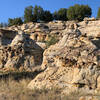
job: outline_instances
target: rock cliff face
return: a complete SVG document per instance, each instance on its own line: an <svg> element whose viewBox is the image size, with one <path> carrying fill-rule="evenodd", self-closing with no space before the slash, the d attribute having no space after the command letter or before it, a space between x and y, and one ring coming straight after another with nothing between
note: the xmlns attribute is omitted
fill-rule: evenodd
<svg viewBox="0 0 100 100"><path fill-rule="evenodd" d="M100 48L99 44L100 42L100 38L97 38L92 35L91 35L92 37L84 35L82 32L77 31L77 29L73 29L63 34L65 34L61 40L56 44L51 46L46 50L45 51L43 55L43 58L42 69L45 71L40 74L34 79L32 80L28 86L30 89L39 88L41 88L40 89L44 87L48 88L57 87L61 89L62 89L62 93L68 93L76 91L84 91L88 93L93 93L93 94L99 90L100 90Z"/></svg>
<svg viewBox="0 0 100 100"><path fill-rule="evenodd" d="M31 39L30 39L28 35L22 32L23 33L18 33L15 37L15 39L14 37L9 45L1 45L0 48L0 68L3 69L9 69L7 70L14 69L20 69L31 70L36 66L41 64L42 62L42 60L43 56L42 58L43 49L34 42L36 41L34 41Z"/></svg>
<svg viewBox="0 0 100 100"><path fill-rule="evenodd" d="M36 42L40 42L47 41L49 38L49 36L54 36L56 35L58 39L61 39L63 37L64 33L65 30L65 32L67 31L71 31L68 29L78 29L82 34L86 34L88 36L100 37L100 27L99 29L100 24L100 20L92 19L85 19L85 20L81 22L69 21L58 21L46 23L27 23L20 26L15 26L7 27L6 29L15 31L19 31L20 30L30 35L31 39L35 40Z"/></svg>
<svg viewBox="0 0 100 100"><path fill-rule="evenodd" d="M99 29L100 24L100 20L96 20L92 19L89 20L85 19L84 21L80 22L76 22L72 21L64 22L59 21L55 22L43 23L30 23L24 24L21 26L16 26L8 27L7 30L12 30L12 34L14 31L16 34L10 36L10 39L8 33L7 36L1 34L1 39L5 40L4 37L6 36L7 41L3 42L1 40L0 53L0 68L12 68L23 69L23 68L27 69L32 70L34 66L40 65L42 62L41 69L43 72L39 74L36 78L32 80L28 86L30 89L39 88L41 88L40 89L44 87L48 88L57 87L61 89L62 89L62 93L70 93L76 91L84 91L87 93L91 93L95 94L96 92L100 91L100 27ZM60 41L54 45L51 46L43 52L43 47L45 50L45 41L49 41L49 36L56 36ZM42 53L43 55L43 63L42 60ZM18 31L23 31L19 33ZM23 34L24 31L26 34Z"/></svg>
<svg viewBox="0 0 100 100"><path fill-rule="evenodd" d="M96 20L98 21L85 21L78 23L79 27L78 29L83 33L87 35L88 36L96 37L100 37L100 29L99 28L100 24L100 20Z"/></svg>
<svg viewBox="0 0 100 100"><path fill-rule="evenodd" d="M47 41L48 40L50 35L52 36L56 35L60 38L61 38L62 32L66 27L66 23L64 22L59 21L55 22L43 23L30 23L24 24L20 26L15 26L9 27L6 29L16 31L22 30L24 32L29 34L31 38L32 39L36 41L36 42L40 42Z"/></svg>

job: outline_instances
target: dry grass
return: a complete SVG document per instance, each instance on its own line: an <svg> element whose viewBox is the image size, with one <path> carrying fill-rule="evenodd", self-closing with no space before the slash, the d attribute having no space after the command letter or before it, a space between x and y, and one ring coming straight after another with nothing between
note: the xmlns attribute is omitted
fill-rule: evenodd
<svg viewBox="0 0 100 100"><path fill-rule="evenodd" d="M68 96L63 96L62 98L61 94L60 89L56 88L54 88L50 90L48 90L44 88L41 90L36 89L34 90L29 90L27 87L27 86L32 79L32 75L34 77L37 76L32 73L31 74L31 75L27 75L31 72L27 73L26 72L22 73L24 72L18 73L18 72L16 73L11 73L8 75L9 74L4 75L1 77L0 78L0 100L78 100L79 98L78 94L76 93L74 93ZM14 77L11 77L12 76Z"/></svg>
<svg viewBox="0 0 100 100"><path fill-rule="evenodd" d="M39 90L37 89L33 90L29 90L27 87L28 83L32 80L31 79L27 79L15 80L11 78L7 78L9 79L3 80L4 79L0 80L0 100L79 100L79 94L77 93L72 93L71 95L67 96L61 96L61 94L60 89L56 88L54 88L50 90L44 89L46 88Z"/></svg>
<svg viewBox="0 0 100 100"><path fill-rule="evenodd" d="M30 81L31 80L25 79L17 81L10 79L7 80L5 81L6 80L1 80L0 83L0 100L61 100L60 93L58 90L54 89L53 89L50 91L45 89L39 90L35 89L37 90L31 90L27 89L27 86Z"/></svg>

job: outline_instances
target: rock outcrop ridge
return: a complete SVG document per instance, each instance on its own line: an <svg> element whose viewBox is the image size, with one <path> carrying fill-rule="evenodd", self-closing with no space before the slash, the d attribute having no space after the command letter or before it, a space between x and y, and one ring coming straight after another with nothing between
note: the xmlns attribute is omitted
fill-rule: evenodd
<svg viewBox="0 0 100 100"><path fill-rule="evenodd" d="M100 37L100 27L99 29L100 24L100 20L96 20L95 18L85 18L84 21L80 22L70 21L55 21L47 23L27 23L20 26L15 26L7 27L6 29L15 31L19 31L20 30L30 35L31 39L35 40L37 42L43 42L48 40L49 38L49 36L56 36L59 40L63 37L64 33L64 31L68 31L70 29L78 29L82 34L86 34L88 36Z"/></svg>
<svg viewBox="0 0 100 100"><path fill-rule="evenodd" d="M76 91L85 91L85 93L91 93L95 94L99 89L100 91L100 48L99 44L100 42L100 38L97 38L93 36L91 37L84 34L78 31L76 30L78 29L73 29L75 30L70 30L70 32L66 32L62 39L56 44L51 46L46 50L45 51L43 57L42 69L45 70L45 71L40 74L34 79L32 80L28 86L31 89L38 88L40 89L44 87L47 88L57 87L61 89L62 89L62 93L70 93Z"/></svg>
<svg viewBox="0 0 100 100"><path fill-rule="evenodd" d="M38 75L37 76L34 80L32 80L28 86L31 89L38 88L40 89L44 87L48 88L57 87L61 89L62 89L62 93L70 93L76 91L84 91L88 93L92 93L94 94L99 91L100 91L100 27L99 29L100 24L100 20L90 19L79 22L70 21L64 22L60 21L45 23L30 23L24 24L20 26L16 26L8 27L7 30L11 30L16 33L12 38L12 34L9 39L9 36L5 37L7 35L0 35L1 39L5 40L4 37L8 40L4 42L1 41L0 52L0 68L16 68L18 69L23 68L27 69L32 70L34 66L40 65L42 63L41 70L44 71ZM51 46L43 52L42 48L46 48L45 45L45 41L49 41L49 36L56 36L60 41L56 44ZM23 34L24 31L27 34ZM18 31L23 31L19 33ZM43 58L43 62L42 62L42 58Z"/></svg>

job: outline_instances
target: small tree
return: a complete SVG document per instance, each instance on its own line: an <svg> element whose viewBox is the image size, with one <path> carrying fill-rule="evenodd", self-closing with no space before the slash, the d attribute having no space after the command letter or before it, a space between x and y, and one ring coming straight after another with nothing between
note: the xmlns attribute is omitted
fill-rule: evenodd
<svg viewBox="0 0 100 100"><path fill-rule="evenodd" d="M66 21L67 19L67 9L65 8L61 8L58 12L58 16L59 20Z"/></svg>
<svg viewBox="0 0 100 100"><path fill-rule="evenodd" d="M15 18L13 19L9 18L8 21L8 26L16 25L20 25L24 23L23 22L21 18L19 17L20 18Z"/></svg>
<svg viewBox="0 0 100 100"><path fill-rule="evenodd" d="M67 16L69 20L74 20L75 18L75 10L73 6L70 6L70 7L67 12Z"/></svg>
<svg viewBox="0 0 100 100"><path fill-rule="evenodd" d="M80 5L76 4L76 5L69 7L69 8L67 12L67 16L69 20L77 20L81 21L86 17L90 17L92 13L92 12L91 8L87 5Z"/></svg>
<svg viewBox="0 0 100 100"><path fill-rule="evenodd" d="M3 27L3 23L1 21L0 26L1 29Z"/></svg>
<svg viewBox="0 0 100 100"><path fill-rule="evenodd" d="M9 24L1 22L0 24L0 28L5 27L9 26L7 25Z"/></svg>
<svg viewBox="0 0 100 100"><path fill-rule="evenodd" d="M66 8L63 8L59 9L59 10L54 12L53 15L53 16L55 20L59 20L66 21L67 19L67 9Z"/></svg>
<svg viewBox="0 0 100 100"><path fill-rule="evenodd" d="M53 19L53 17L51 13L49 12L51 11L44 11L43 18L42 16L43 19L42 20L46 22L52 21Z"/></svg>
<svg viewBox="0 0 100 100"><path fill-rule="evenodd" d="M33 7L31 6L29 6L25 8L24 15L24 21L25 23L30 22L34 21L33 20Z"/></svg>
<svg viewBox="0 0 100 100"><path fill-rule="evenodd" d="M97 18L100 18L100 8L98 9Z"/></svg>
<svg viewBox="0 0 100 100"><path fill-rule="evenodd" d="M58 12L56 10L53 14L53 19L55 20L59 20Z"/></svg>
<svg viewBox="0 0 100 100"><path fill-rule="evenodd" d="M33 20L36 22L42 20L43 18L44 11L42 7L36 5L33 10Z"/></svg>

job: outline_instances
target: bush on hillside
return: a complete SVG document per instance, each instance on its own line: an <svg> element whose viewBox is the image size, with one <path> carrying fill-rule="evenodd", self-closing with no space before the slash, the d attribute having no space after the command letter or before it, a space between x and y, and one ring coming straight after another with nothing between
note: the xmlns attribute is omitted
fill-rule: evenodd
<svg viewBox="0 0 100 100"><path fill-rule="evenodd" d="M44 11L43 17L42 21L47 22L54 20L53 19L53 17L50 11Z"/></svg>
<svg viewBox="0 0 100 100"><path fill-rule="evenodd" d="M92 12L91 8L87 5L80 5L76 4L76 5L69 7L69 9L67 11L67 16L69 20L76 20L81 21L86 17L90 17L92 13Z"/></svg>
<svg viewBox="0 0 100 100"><path fill-rule="evenodd" d="M24 23L31 22L40 22L44 21L42 22L47 22L55 20L67 21L68 20L76 20L81 21L86 17L90 17L92 13L92 12L91 8L87 5L81 5L75 4L77 5L72 6L67 9L66 8L62 8L57 11L56 10L53 14L49 11L45 10L40 6L35 5L35 7L31 6L26 7L24 11ZM9 18L8 23L9 26L15 25L19 25L23 23L22 19L20 18L15 18L13 19ZM100 16L99 12L100 12L99 10L98 12L98 17ZM1 26L2 28L2 23Z"/></svg>
<svg viewBox="0 0 100 100"><path fill-rule="evenodd" d="M9 25L6 23L1 22L0 24L0 28L7 27Z"/></svg>
<svg viewBox="0 0 100 100"><path fill-rule="evenodd" d="M23 24L23 22L21 18L19 17L20 18L15 18L13 19L9 18L8 21L8 26L19 25Z"/></svg>
<svg viewBox="0 0 100 100"><path fill-rule="evenodd" d="M44 11L42 7L40 6L35 5L34 9L33 10L33 20L34 22L41 21L43 19Z"/></svg>
<svg viewBox="0 0 100 100"><path fill-rule="evenodd" d="M59 10L54 12L53 15L53 16L55 20L59 20L66 21L67 19L67 9L66 8L63 8L59 9Z"/></svg>
<svg viewBox="0 0 100 100"><path fill-rule="evenodd" d="M3 27L3 23L0 23L0 28L2 28Z"/></svg>
<svg viewBox="0 0 100 100"><path fill-rule="evenodd" d="M56 36L50 36L48 41L46 43L47 48L50 46L55 44L59 41Z"/></svg>
<svg viewBox="0 0 100 100"><path fill-rule="evenodd" d="M24 15L24 23L31 22L33 21L33 7L31 6L29 6L25 8Z"/></svg>
<svg viewBox="0 0 100 100"><path fill-rule="evenodd" d="M100 8L98 9L97 18L100 18Z"/></svg>

